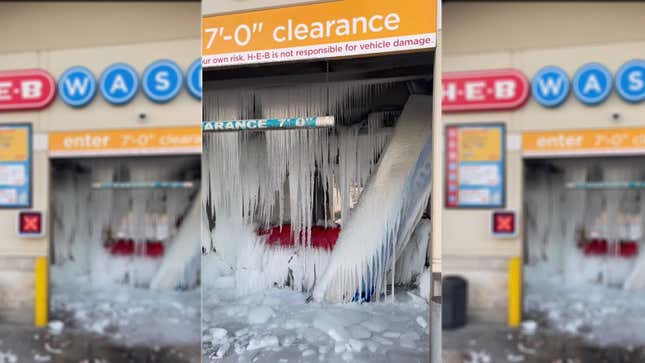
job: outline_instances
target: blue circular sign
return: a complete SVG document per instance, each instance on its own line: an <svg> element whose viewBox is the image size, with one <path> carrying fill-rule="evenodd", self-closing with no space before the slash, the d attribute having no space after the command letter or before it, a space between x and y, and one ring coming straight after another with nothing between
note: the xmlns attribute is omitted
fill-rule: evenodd
<svg viewBox="0 0 645 363"><path fill-rule="evenodd" d="M149 65L144 71L142 78L142 87L145 94L150 100L159 103L165 103L175 98L179 93L181 89L183 80L183 75L181 69L173 62L169 60L159 60Z"/></svg>
<svg viewBox="0 0 645 363"><path fill-rule="evenodd" d="M645 100L645 60L631 60L620 67L615 78L615 87L619 96L626 101L634 103Z"/></svg>
<svg viewBox="0 0 645 363"><path fill-rule="evenodd" d="M568 76L562 68L555 66L546 66L539 70L532 80L531 88L533 97L537 102L546 107L555 107L563 103L569 95L570 87Z"/></svg>
<svg viewBox="0 0 645 363"><path fill-rule="evenodd" d="M201 59L198 59L192 63L187 71L186 78L186 85L188 90L191 95L197 99L202 99L202 76Z"/></svg>
<svg viewBox="0 0 645 363"><path fill-rule="evenodd" d="M97 89L97 82L95 77L91 71L85 67L81 66L75 66L66 70L60 77L58 81L58 92L61 99L68 105L74 107L83 107L92 101L95 96Z"/></svg>
<svg viewBox="0 0 645 363"><path fill-rule="evenodd" d="M612 76L608 69L599 63L589 63L582 66L576 73L573 79L573 91L576 97L583 103L589 105L595 105L600 103L607 99L611 91L612 85Z"/></svg>
<svg viewBox="0 0 645 363"><path fill-rule="evenodd" d="M103 97L107 102L117 105L124 105L131 101L135 96L138 90L138 77L136 71L129 65L122 63L117 63L110 66L102 73L100 81L100 90Z"/></svg>

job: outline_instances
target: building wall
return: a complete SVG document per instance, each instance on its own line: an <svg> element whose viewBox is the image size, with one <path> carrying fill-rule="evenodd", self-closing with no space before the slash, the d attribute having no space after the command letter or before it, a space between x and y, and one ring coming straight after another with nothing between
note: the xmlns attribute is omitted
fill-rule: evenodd
<svg viewBox="0 0 645 363"><path fill-rule="evenodd" d="M202 0L202 14L205 16L216 15L246 11L258 10L289 6L326 2L335 0L250 0L239 2L241 1L229 0Z"/></svg>
<svg viewBox="0 0 645 363"><path fill-rule="evenodd" d="M185 73L191 63L200 57L200 2L185 3L14 3L0 4L0 22L7 31L0 33L0 70L13 70L31 68L45 68L56 80L69 67L81 65L90 69L97 79L108 65L122 61L135 68L140 76L146 66L158 59L169 59L175 61ZM49 214L50 187L49 182L49 159L47 151L48 133L54 131L110 129L149 127L199 125L201 109L200 103L183 88L178 97L166 104L157 104L147 99L141 90L129 104L117 107L108 103L98 93L90 104L77 110L56 99L47 109L35 111L0 112L0 123L28 122L33 124L34 139L33 162L33 208ZM16 236L17 210L0 210L0 311L0 320L31 322L33 314L33 266L35 257L49 255L50 231L41 239L21 239ZM146 123L139 122L138 113L147 113ZM25 28L24 24L39 24ZM116 27L119 23L130 25Z"/></svg>
<svg viewBox="0 0 645 363"><path fill-rule="evenodd" d="M557 65L564 69L571 79L578 68L589 62L600 62L614 74L621 65L632 59L642 58L645 53L645 32L641 31L645 20L645 4L629 3L560 4L548 3L449 3L443 6L444 43L444 72L512 68L521 70L530 80L539 69L548 65ZM469 314L476 319L502 321L506 319L507 299L507 266L509 257L522 256L522 193L523 187L521 145L521 132L532 130L545 130L645 126L645 103L629 104L613 93L604 103L594 107L583 105L572 95L560 106L553 109L546 109L530 98L525 106L513 112L480 112L444 114L444 124L478 122L505 122L507 127L507 208L520 213L520 233L514 239L496 239L489 234L490 210L443 210L443 265L445 275L456 274L467 277L470 284ZM612 121L611 114L620 111L621 117L619 122Z"/></svg>

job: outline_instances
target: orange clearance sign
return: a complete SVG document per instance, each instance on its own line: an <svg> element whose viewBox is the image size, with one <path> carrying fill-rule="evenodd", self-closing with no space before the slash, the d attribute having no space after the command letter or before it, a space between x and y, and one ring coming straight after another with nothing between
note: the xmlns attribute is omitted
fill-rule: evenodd
<svg viewBox="0 0 645 363"><path fill-rule="evenodd" d="M435 0L408 0L404 1L382 0L338 0L334 1L321 1L317 3L232 14L204 17L202 21L202 67L214 67L311 59L344 57L393 52L413 51L436 47L437 5Z"/></svg>
<svg viewBox="0 0 645 363"><path fill-rule="evenodd" d="M645 153L645 128L631 128L627 129L605 129L583 130L550 131L546 132L525 132L522 136L522 149L525 156L577 155L610 154L636 154Z"/></svg>
<svg viewBox="0 0 645 363"><path fill-rule="evenodd" d="M117 130L82 131L64 132L54 132L49 134L49 154L53 157L82 156L126 155L139 154L184 154L201 153L201 127L191 127Z"/></svg>

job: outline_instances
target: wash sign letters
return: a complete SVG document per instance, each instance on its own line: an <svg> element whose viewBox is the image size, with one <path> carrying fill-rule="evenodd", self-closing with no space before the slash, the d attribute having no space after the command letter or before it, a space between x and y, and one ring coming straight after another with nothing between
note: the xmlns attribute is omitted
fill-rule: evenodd
<svg viewBox="0 0 645 363"><path fill-rule="evenodd" d="M204 17L202 21L202 66L206 68L248 64L292 61L310 59L320 59L428 49L436 47L437 7L436 1L419 0L394 1L390 0L338 0L240 13Z"/></svg>

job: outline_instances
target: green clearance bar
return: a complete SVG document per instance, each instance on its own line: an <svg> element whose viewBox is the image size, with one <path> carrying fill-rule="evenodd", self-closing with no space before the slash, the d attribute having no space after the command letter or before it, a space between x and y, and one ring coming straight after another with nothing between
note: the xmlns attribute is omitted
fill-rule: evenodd
<svg viewBox="0 0 645 363"><path fill-rule="evenodd" d="M237 131L252 130L250 131L265 130L296 129L329 128L335 126L335 118L332 116L320 116L318 117L303 117L280 119L275 118L271 119L232 120L226 121L204 121L202 124L202 130L205 132L216 132Z"/></svg>
<svg viewBox="0 0 645 363"><path fill-rule="evenodd" d="M147 182L98 182L92 183L92 188L97 189L189 189L194 187L194 182L168 181L157 181Z"/></svg>
<svg viewBox="0 0 645 363"><path fill-rule="evenodd" d="M627 181L623 182L570 182L565 185L569 189L597 190L609 190L614 189L618 190L625 189L645 189L645 181Z"/></svg>

